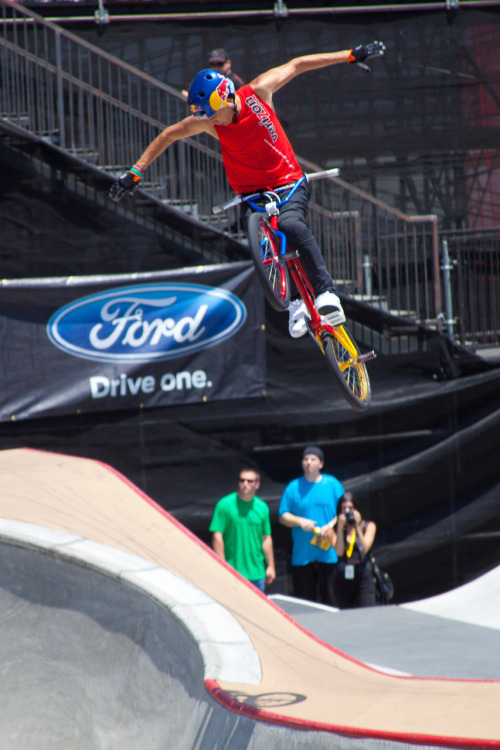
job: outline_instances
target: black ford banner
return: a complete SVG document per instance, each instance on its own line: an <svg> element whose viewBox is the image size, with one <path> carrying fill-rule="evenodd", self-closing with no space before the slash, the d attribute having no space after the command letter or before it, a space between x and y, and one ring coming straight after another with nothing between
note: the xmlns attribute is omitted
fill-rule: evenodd
<svg viewBox="0 0 500 750"><path fill-rule="evenodd" d="M3 281L0 288L0 323L2 335L0 362L0 421L68 413L161 406L261 396L265 386L264 303L251 263L243 262L175 271L127 275Z"/></svg>

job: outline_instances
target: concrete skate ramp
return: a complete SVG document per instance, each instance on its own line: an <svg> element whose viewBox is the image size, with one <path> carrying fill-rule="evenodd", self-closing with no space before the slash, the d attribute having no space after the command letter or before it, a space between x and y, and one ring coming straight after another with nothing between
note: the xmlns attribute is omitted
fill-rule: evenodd
<svg viewBox="0 0 500 750"><path fill-rule="evenodd" d="M81 750L195 747L197 729L210 721L211 710L203 689L204 666L200 651L186 629L169 611L136 588L61 557L40 550L2 543L0 547L0 637L1 669L0 733L2 750Z"/></svg>
<svg viewBox="0 0 500 750"><path fill-rule="evenodd" d="M0 517L61 532L79 540L89 540L136 561L125 575L123 561L105 574L102 566L83 552L78 566L62 553L64 542L47 551L12 546L12 537L2 547L2 576L6 605L2 608L3 664L8 663L9 641L16 644L8 682L2 681L2 748L43 748L194 748L202 750L258 748L375 748L411 745L449 747L500 747L500 682L486 682L393 677L372 670L310 636L218 559L167 514L110 468L93 461L28 450L0 452ZM196 633L196 604L187 602L176 611L175 604L162 603L156 578L160 569L205 595L208 613L215 602L231 619L219 627L221 644L204 643L205 624ZM35 727L28 741L5 742L4 728L21 724ZM224 631L234 620L250 641L234 644L232 634L224 648ZM48 715L50 742L37 744L37 727ZM145 587L134 577L140 572L147 578ZM260 672L250 654L258 655ZM23 642L29 655L23 660Z"/></svg>
<svg viewBox="0 0 500 750"><path fill-rule="evenodd" d="M500 583L500 566L492 570L476 579L453 590L423 600L402 605L406 609L449 619L454 619L461 622L479 626L500 629L500 605L499 601Z"/></svg>

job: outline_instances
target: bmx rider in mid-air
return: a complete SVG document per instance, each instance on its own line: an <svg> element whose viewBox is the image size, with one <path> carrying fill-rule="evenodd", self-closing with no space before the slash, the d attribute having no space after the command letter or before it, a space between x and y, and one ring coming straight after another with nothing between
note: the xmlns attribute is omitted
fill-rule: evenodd
<svg viewBox="0 0 500 750"><path fill-rule="evenodd" d="M341 63L353 63L367 70L366 61L383 55L385 51L384 43L375 41L349 50L300 56L265 72L235 91L234 84L221 73L210 69L203 70L196 75L189 88L188 103L192 114L177 123L168 126L151 142L135 164L112 185L109 196L118 202L138 186L147 167L175 141L205 132L219 140L228 181L239 196L291 185L303 176L290 143L273 108L273 94L302 73ZM309 194L304 183L281 209L278 227L286 236L290 247L299 252L302 264L313 286L316 310L334 327L345 323L345 316L332 279L327 269L321 252L308 226L307 217ZM293 300L289 306L289 332L294 339L307 333L306 308L302 300Z"/></svg>

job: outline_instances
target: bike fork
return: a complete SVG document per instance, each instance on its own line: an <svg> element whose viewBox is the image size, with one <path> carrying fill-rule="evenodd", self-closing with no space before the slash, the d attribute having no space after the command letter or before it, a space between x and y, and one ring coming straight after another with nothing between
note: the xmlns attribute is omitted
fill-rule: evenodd
<svg viewBox="0 0 500 750"><path fill-rule="evenodd" d="M314 306L314 291L303 269L299 259L299 255L296 250L286 254L291 256L287 260L287 264L293 279L299 292L300 296L305 304L310 318L309 323L315 330L319 324L321 319Z"/></svg>

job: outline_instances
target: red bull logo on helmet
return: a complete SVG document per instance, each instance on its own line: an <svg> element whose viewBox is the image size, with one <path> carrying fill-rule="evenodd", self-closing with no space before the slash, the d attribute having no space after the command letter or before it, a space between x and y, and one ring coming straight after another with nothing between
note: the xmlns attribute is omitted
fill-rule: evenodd
<svg viewBox="0 0 500 750"><path fill-rule="evenodd" d="M196 115L199 113L203 114L203 110L199 106L195 104L191 104L190 106L189 104L189 108L192 113Z"/></svg>
<svg viewBox="0 0 500 750"><path fill-rule="evenodd" d="M227 78L223 77L219 84L210 96L209 103L213 110L217 111L221 109L226 106L228 96L231 92L229 82Z"/></svg>

